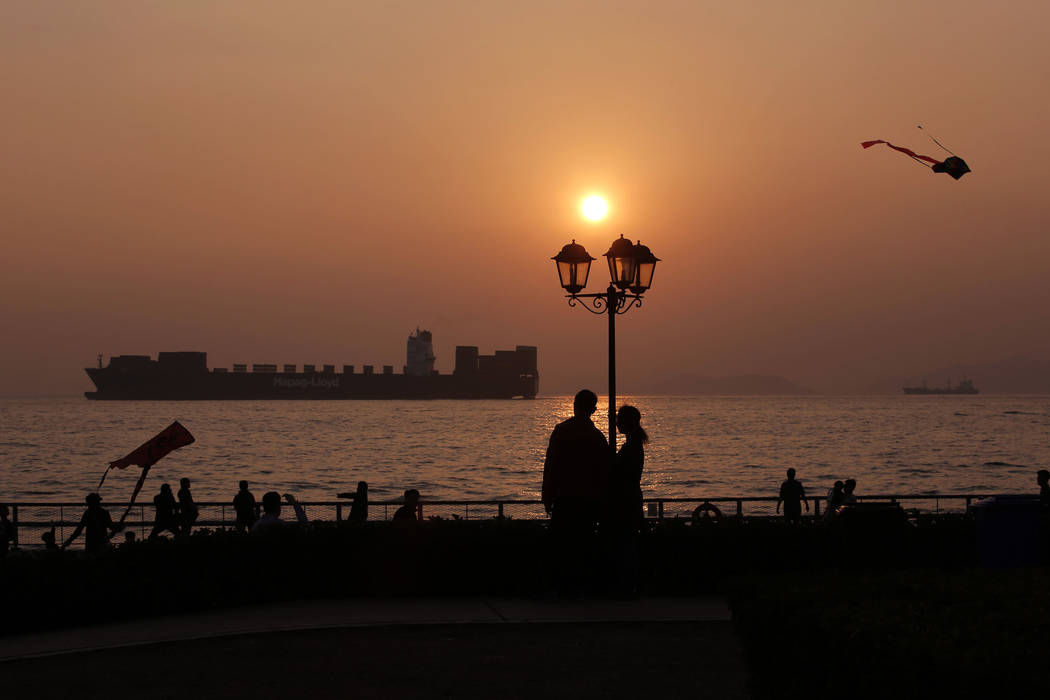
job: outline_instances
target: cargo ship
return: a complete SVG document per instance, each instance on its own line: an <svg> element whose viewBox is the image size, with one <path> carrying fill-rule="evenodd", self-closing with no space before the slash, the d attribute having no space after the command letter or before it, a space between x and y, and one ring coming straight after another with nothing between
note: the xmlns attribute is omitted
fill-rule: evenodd
<svg viewBox="0 0 1050 700"><path fill-rule="evenodd" d="M493 399L534 398L538 391L537 348L533 346L518 346L513 350L497 350L493 355L480 355L477 346L456 346L453 374L441 374L434 369L435 358L430 330L418 330L408 337L406 363L398 374L391 365L382 366L378 373L373 365L343 365L338 372L335 365L251 364L234 364L232 368L208 368L206 352L160 352L156 360L148 355L123 355L111 357L107 366L102 366L102 354L98 358L98 367L85 369L97 390L84 393L91 400L218 400L417 399Z"/></svg>
<svg viewBox="0 0 1050 700"><path fill-rule="evenodd" d="M978 394L979 390L974 385L971 379L962 379L957 386L952 387L949 381L945 387L928 387L924 380L921 386L915 387L903 387L904 394L937 395L967 395Z"/></svg>

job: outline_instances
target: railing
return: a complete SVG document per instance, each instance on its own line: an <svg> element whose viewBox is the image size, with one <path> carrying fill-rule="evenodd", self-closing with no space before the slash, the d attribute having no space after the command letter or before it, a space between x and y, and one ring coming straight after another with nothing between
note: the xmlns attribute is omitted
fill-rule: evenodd
<svg viewBox="0 0 1050 700"><path fill-rule="evenodd" d="M55 526L57 542L61 544L77 525L85 507L83 503L9 502L11 523L14 527L13 546L42 547L41 535ZM644 498L645 516L652 521L690 516L697 506L707 503L716 506L725 518L754 519L775 517L776 496L747 496L743 497L679 498ZM467 520L510 518L521 520L542 520L547 518L541 500L433 500L420 502L423 517L457 518ZM912 518L947 513L963 513L972 502L985 496L976 494L880 494L856 497L860 501L897 502ZM237 519L232 504L227 502L203 501L196 503L200 513L193 527L232 527ZM341 522L349 512L350 501L305 501L301 503L311 520ZM153 526L153 505L147 503L135 505L125 522L125 531L137 532L140 539L146 537ZM371 521L390 520L403 501L374 501L369 503L368 515ZM811 510L803 516L814 520L821 517L825 498L808 498ZM106 503L113 516L124 512L127 503ZM286 518L293 519L290 506L285 506Z"/></svg>

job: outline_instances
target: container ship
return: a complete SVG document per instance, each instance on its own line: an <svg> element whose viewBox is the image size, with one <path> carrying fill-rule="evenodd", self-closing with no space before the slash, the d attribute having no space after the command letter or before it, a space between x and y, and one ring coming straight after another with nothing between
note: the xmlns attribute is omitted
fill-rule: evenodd
<svg viewBox="0 0 1050 700"><path fill-rule="evenodd" d="M915 387L903 387L904 394L937 395L965 395L978 394L979 390L974 385L971 379L962 379L957 386L952 387L949 381L945 387L928 387L924 381L921 386Z"/></svg>
<svg viewBox="0 0 1050 700"><path fill-rule="evenodd" d="M379 373L373 365L364 365L358 370L352 365L343 365L338 372L335 365L251 364L234 364L232 368L208 368L206 352L160 352L156 360L148 355L121 355L110 358L108 365L102 366L102 354L98 358L98 367L85 369L97 390L84 393L91 400L205 400L432 399L493 399L534 398L538 391L537 348L533 346L518 346L513 350L497 350L493 355L480 355L477 346L456 346L453 374L441 374L434 369L435 358L430 331L418 329L408 337L406 362L401 373L395 373L392 365L381 366Z"/></svg>

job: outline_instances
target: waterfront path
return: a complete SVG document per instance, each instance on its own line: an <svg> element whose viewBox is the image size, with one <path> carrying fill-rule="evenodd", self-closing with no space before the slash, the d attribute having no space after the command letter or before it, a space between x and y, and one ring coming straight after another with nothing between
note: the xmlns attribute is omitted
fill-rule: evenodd
<svg viewBox="0 0 1050 700"><path fill-rule="evenodd" d="M517 697L533 696L614 697L655 693L670 697L746 697L746 672L728 606L721 598L667 598L622 601L598 599L576 601L472 598L353 599L297 602L160 618L0 638L0 674L11 697L113 697L133 688L139 697L229 697L288 692L310 697Z"/></svg>

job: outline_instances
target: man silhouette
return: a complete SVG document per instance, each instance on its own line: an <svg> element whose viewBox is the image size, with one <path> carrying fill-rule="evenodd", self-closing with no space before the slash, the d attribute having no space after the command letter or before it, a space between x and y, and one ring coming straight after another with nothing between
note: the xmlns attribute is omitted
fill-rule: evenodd
<svg viewBox="0 0 1050 700"><path fill-rule="evenodd" d="M606 489L610 460L610 452L606 438L594 425L591 418L597 407L597 397L592 391L584 389L578 392L574 399L574 416L556 426L551 434L545 460L542 489L542 501L551 518L551 529L554 537L560 589L580 593L583 569L591 555L593 535Z"/></svg>
<svg viewBox="0 0 1050 700"><path fill-rule="evenodd" d="M239 483L239 491L234 497L232 503L234 507L236 515L235 527L240 532L245 532L250 530L256 519L256 500L253 494L248 490L248 481L242 479Z"/></svg>
<svg viewBox="0 0 1050 700"><path fill-rule="evenodd" d="M778 500L776 506L776 513L780 511L781 503L784 507L785 521L792 524L797 524L801 522L803 503L808 513L809 507L802 484L795 477L797 471L793 468L789 468L786 473L787 479L781 484Z"/></svg>

